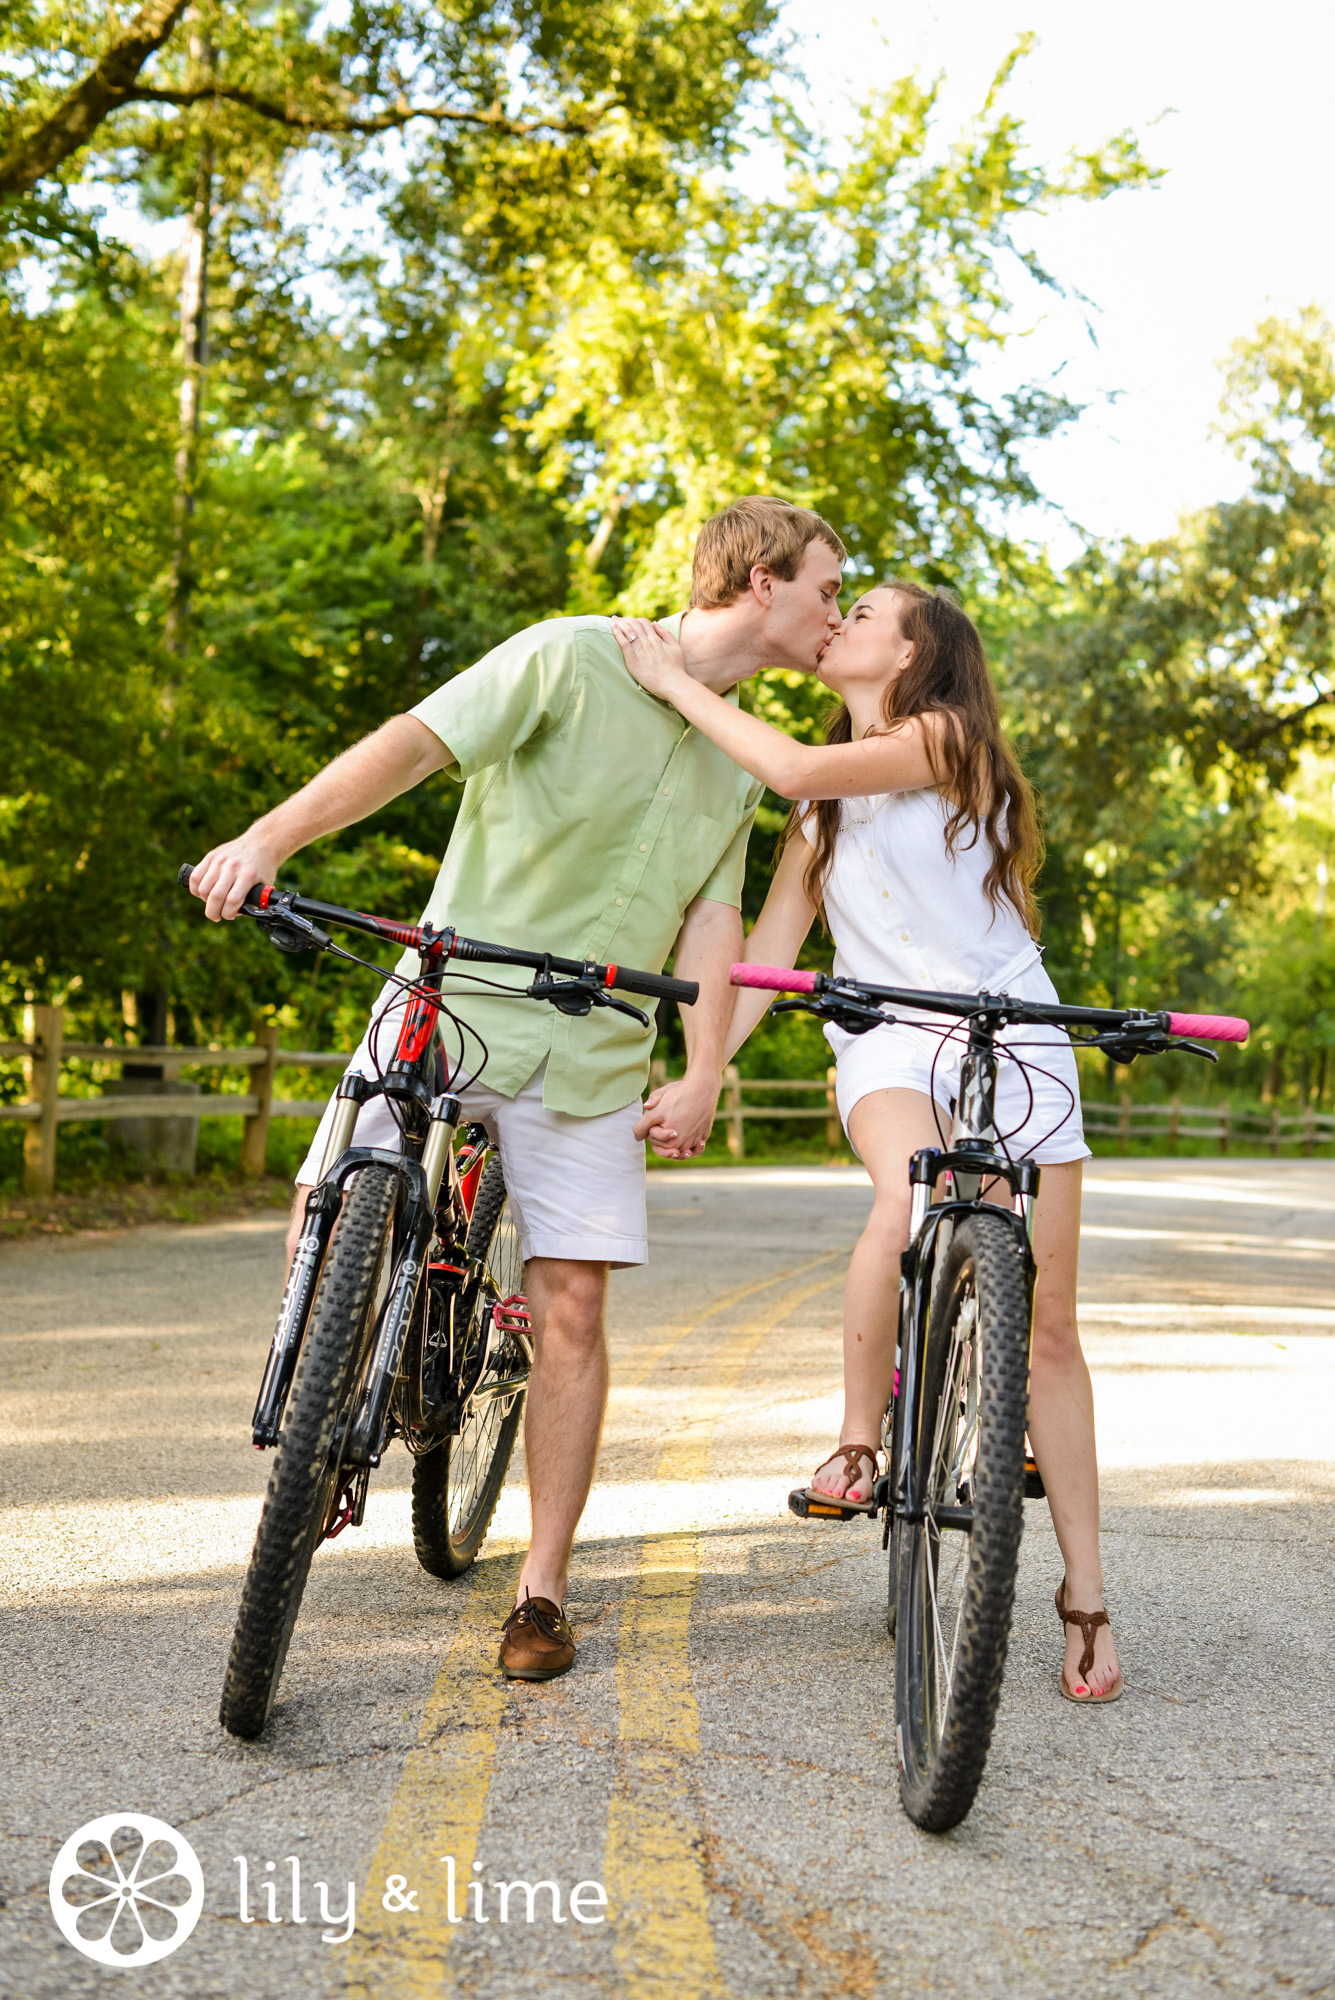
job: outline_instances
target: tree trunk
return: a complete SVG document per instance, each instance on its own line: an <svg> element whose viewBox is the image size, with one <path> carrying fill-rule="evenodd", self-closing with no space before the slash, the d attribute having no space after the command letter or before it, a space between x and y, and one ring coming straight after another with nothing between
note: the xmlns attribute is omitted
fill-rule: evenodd
<svg viewBox="0 0 1335 2000"><path fill-rule="evenodd" d="M431 483L417 495L422 512L422 564L428 570L434 566L443 526L452 462L448 455L441 460ZM411 708L420 697L424 640L422 621L431 599L431 587L425 580L418 591L413 613L413 635L409 645L404 688L404 708ZM448 436L453 429L453 414L445 430Z"/></svg>
<svg viewBox="0 0 1335 2000"><path fill-rule="evenodd" d="M165 627L165 642L170 651L183 653L194 579L191 539L198 475L200 429L208 358L208 269L213 201L213 153L211 141L206 133L201 138L195 197L187 228L180 306L182 342L182 370L179 393L179 430L174 472L173 547L170 598ZM215 58L213 49L194 31L189 45L193 68L212 72Z"/></svg>

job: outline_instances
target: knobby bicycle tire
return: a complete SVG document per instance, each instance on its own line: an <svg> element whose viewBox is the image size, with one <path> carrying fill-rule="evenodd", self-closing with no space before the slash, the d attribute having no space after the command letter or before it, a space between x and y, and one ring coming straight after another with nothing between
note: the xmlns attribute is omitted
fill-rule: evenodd
<svg viewBox="0 0 1335 2000"><path fill-rule="evenodd" d="M374 1329L377 1287L391 1255L394 1212L401 1183L389 1169L371 1165L353 1177L334 1228L298 1364L249 1565L224 1682L220 1718L227 1732L249 1740L260 1735L271 1711L315 1550L328 1524L340 1486L339 1423L353 1401Z"/></svg>
<svg viewBox="0 0 1335 2000"><path fill-rule="evenodd" d="M1030 1295L1020 1246L1009 1220L983 1210L958 1222L945 1255L929 1323L914 1464L928 1520L901 1526L896 1650L896 1730L902 1802L911 1820L928 1831L944 1831L960 1823L970 1810L980 1784L993 1731L1007 1652L1023 1518L1024 1452L1030 1329ZM932 1509L935 1505L972 1507L972 1532L933 1526Z"/></svg>
<svg viewBox="0 0 1335 2000"><path fill-rule="evenodd" d="M473 1564L489 1529L512 1456L522 1416L524 1394L521 1389L505 1408L498 1401L466 1415L461 1431L414 1461L412 1495L413 1536L418 1562L428 1573L445 1581L460 1577ZM467 1257L487 1266L487 1276L475 1297L471 1323L460 1346L463 1366L471 1343L482 1337L492 1303L522 1286L522 1274L500 1159L494 1156L483 1169L466 1242ZM508 1343L487 1366L493 1375L497 1365L508 1375L516 1350Z"/></svg>

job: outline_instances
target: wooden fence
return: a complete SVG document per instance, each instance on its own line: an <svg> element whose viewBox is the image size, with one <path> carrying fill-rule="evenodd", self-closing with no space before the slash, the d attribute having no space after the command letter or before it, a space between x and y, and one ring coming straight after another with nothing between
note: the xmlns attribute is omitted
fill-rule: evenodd
<svg viewBox="0 0 1335 2000"><path fill-rule="evenodd" d="M274 1079L279 1068L343 1069L347 1052L282 1049L276 1027L259 1024L252 1045L228 1049L66 1042L61 1006L32 1007L27 1040L0 1043L0 1059L24 1059L27 1096L19 1103L0 1103L0 1120L24 1120L24 1181L28 1192L49 1194L54 1188L59 1126L70 1123L141 1118L243 1117L241 1170L250 1176L264 1173L269 1123L276 1117L319 1117L325 1100L275 1098ZM1180 1141L1216 1143L1222 1155L1239 1142L1259 1142L1273 1155L1295 1145L1310 1156L1319 1145L1335 1144L1335 1116L1310 1109L1298 1114L1234 1112L1227 1102L1214 1106L1133 1103L1127 1095L1117 1103L1083 1102L1086 1134L1117 1138L1124 1151L1134 1139L1156 1138L1173 1150ZM744 1077L729 1064L715 1121L724 1125L731 1155L744 1159L747 1120L824 1122L827 1147L832 1154L843 1145L832 1066L821 1079L767 1079ZM62 1096L59 1089L61 1065L70 1062L160 1067L164 1081L178 1081L181 1068L244 1068L250 1071L249 1092L212 1092L190 1097L144 1093L109 1096ZM665 1064L651 1065L651 1087L668 1081ZM809 1103L773 1102L774 1096L816 1099Z"/></svg>
<svg viewBox="0 0 1335 2000"><path fill-rule="evenodd" d="M279 1047L279 1030L269 1024L258 1024L251 1046L226 1049L74 1042L64 1040L61 1006L31 1008L27 1040L0 1043L0 1058L25 1060L26 1097L22 1102L0 1104L0 1120L24 1120L24 1181L27 1192L49 1195L54 1187L59 1126L75 1122L152 1118L187 1119L220 1116L244 1118L241 1171L254 1176L264 1173L269 1123L275 1117L319 1117L325 1100L275 1098L274 1077L279 1068L344 1068L347 1052L289 1050ZM182 1067L248 1068L251 1089L247 1093L217 1092L188 1097L169 1095L61 1096L59 1087L62 1064L73 1061L161 1068L163 1081L177 1081Z"/></svg>
<svg viewBox="0 0 1335 2000"><path fill-rule="evenodd" d="M1117 1137L1124 1151L1132 1139L1157 1138L1173 1151L1181 1140L1216 1142L1220 1154L1227 1154L1237 1142L1247 1142L1254 1151L1258 1139L1271 1156L1278 1156L1282 1147L1299 1147L1309 1157L1319 1145L1335 1144L1335 1114L1322 1113L1310 1108L1295 1115L1281 1115L1277 1108L1267 1112L1237 1112L1226 1101L1213 1106L1186 1105L1176 1098L1165 1104L1135 1103L1126 1095L1116 1104L1083 1100L1084 1131L1088 1135Z"/></svg>
<svg viewBox="0 0 1335 2000"><path fill-rule="evenodd" d="M1176 1098L1165 1104L1135 1103L1126 1095L1117 1104L1083 1100L1082 1109L1085 1134L1118 1139L1124 1151L1133 1139L1158 1138L1174 1151L1180 1142L1214 1142L1223 1155L1240 1141L1278 1157L1282 1148L1296 1147L1309 1156L1320 1146L1335 1144L1335 1115L1309 1109L1294 1115L1234 1111L1227 1101L1214 1106L1189 1105ZM827 1143L832 1153L843 1145L834 1089L835 1069L830 1067L824 1080L767 1080L744 1077L731 1064L725 1072L723 1097L714 1122L726 1124L729 1149L736 1158L745 1157L745 1120L801 1119L825 1121ZM821 1104L790 1106L748 1101L750 1092L820 1093ZM655 1063L651 1083L667 1081L665 1066Z"/></svg>
<svg viewBox="0 0 1335 2000"><path fill-rule="evenodd" d="M724 1092L714 1122L725 1124L728 1149L737 1160L745 1157L745 1123L748 1119L824 1121L827 1147L832 1154L843 1146L843 1135L835 1097L835 1068L830 1066L824 1079L810 1080L742 1078L735 1065L728 1065L724 1073ZM757 1092L777 1094L819 1094L820 1103L807 1105L746 1102L746 1094ZM650 1077L652 1082L665 1080L665 1072ZM653 1065L656 1072L662 1069L662 1065Z"/></svg>

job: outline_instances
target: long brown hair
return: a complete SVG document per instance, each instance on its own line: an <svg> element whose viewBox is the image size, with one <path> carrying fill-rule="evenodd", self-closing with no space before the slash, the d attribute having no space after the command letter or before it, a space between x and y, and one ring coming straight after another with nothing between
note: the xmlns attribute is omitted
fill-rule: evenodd
<svg viewBox="0 0 1335 2000"><path fill-rule="evenodd" d="M1042 845L1033 793L1004 734L980 633L952 595L945 590L929 591L913 581L892 580L881 586L898 597L901 633L913 648L907 667L888 685L882 700L883 726L888 730L916 715L939 714L944 721L939 750L927 739L934 778L950 809L945 824L946 850L953 858L961 844L970 849L982 833L993 856L983 887L995 912L1003 898L1020 914L1032 936L1038 937L1041 921L1032 886L1042 860ZM809 804L806 824L813 848L802 880L813 905L821 905L841 818L841 799L822 799ZM840 701L825 730L827 745L852 741L852 720L847 706ZM803 836L796 804L785 828L784 842Z"/></svg>

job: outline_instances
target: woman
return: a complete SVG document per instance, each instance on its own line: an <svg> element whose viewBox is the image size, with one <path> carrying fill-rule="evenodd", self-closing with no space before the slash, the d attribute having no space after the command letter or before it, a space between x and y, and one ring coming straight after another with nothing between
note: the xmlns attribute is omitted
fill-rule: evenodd
<svg viewBox="0 0 1335 2000"><path fill-rule="evenodd" d="M981 641L972 623L949 595L896 581L860 598L820 659L819 678L842 698L821 747L802 744L741 711L685 674L680 648L645 620L615 620L613 628L634 676L773 790L795 802L774 883L746 948L752 962L791 965L822 907L836 946L835 970L875 983L940 991L1003 990L1022 998L1056 1000L1034 942L1039 921L1031 889L1041 850L1031 793L1004 735ZM1060 1692L1083 1703L1116 1700L1123 1686L1102 1596L1093 1398L1075 1319L1083 1139L1074 1056L1057 1030L1012 1029L1003 1036L1024 1060L1002 1060L996 1122L1014 1155L1030 1154L1043 1168L1033 1239L1037 1265L1028 1426L1066 1566L1056 1605L1067 1634ZM854 1037L831 1025L840 1117L874 1184L873 1211L850 1262L844 1305L845 1412L838 1447L813 1476L812 1490L857 1501L870 1497L876 1472L875 1448L893 1376L899 1257L907 1241L910 1156L947 1133L962 1049L950 1022L925 1016ZM737 996L728 1053L744 1041L764 1013L769 996L744 988Z"/></svg>

